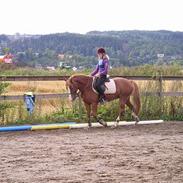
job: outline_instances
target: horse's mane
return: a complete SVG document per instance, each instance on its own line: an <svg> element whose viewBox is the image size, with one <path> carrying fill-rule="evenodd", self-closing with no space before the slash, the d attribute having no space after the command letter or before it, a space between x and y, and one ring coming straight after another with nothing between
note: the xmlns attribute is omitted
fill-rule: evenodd
<svg viewBox="0 0 183 183"><path fill-rule="evenodd" d="M77 76L82 76L89 77L89 75L83 74L74 74L69 77L71 78Z"/></svg>
<svg viewBox="0 0 183 183"><path fill-rule="evenodd" d="M66 85L68 85L72 82L72 78L77 77L79 77L90 78L91 76L84 74L74 74L70 76L66 83Z"/></svg>

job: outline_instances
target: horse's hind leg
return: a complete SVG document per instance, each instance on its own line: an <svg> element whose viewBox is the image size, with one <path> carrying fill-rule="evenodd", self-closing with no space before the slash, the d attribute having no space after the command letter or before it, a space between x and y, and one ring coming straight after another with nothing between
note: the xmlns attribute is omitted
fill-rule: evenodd
<svg viewBox="0 0 183 183"><path fill-rule="evenodd" d="M135 108L130 101L130 99L128 99L126 103L126 104L130 109L132 111L132 115L133 119L137 122L134 124L136 124L140 121L136 110Z"/></svg>
<svg viewBox="0 0 183 183"><path fill-rule="evenodd" d="M119 114L116 120L116 122L114 126L115 127L117 127L119 123L119 121L120 121L122 116L124 116L125 110L125 106L127 99L127 97L125 96L123 97L121 97L120 100L120 105Z"/></svg>

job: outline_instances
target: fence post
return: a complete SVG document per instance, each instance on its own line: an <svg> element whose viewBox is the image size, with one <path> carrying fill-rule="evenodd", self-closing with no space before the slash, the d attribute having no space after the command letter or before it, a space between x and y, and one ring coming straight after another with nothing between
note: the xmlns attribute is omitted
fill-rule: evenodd
<svg viewBox="0 0 183 183"><path fill-rule="evenodd" d="M159 93L160 105L160 109L159 107L160 111L160 117L162 113L162 103L163 105L162 101L162 97L163 87L163 82L162 84L163 80L161 72L160 75L158 79L159 81Z"/></svg>

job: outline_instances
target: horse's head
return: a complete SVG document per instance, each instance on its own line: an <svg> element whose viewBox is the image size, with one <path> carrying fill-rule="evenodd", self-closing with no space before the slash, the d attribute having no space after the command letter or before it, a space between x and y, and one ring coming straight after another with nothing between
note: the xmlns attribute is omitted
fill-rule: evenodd
<svg viewBox="0 0 183 183"><path fill-rule="evenodd" d="M78 95L78 91L79 87L78 89L78 84L74 77L71 76L66 82L66 88L69 92L70 96L69 94L69 99L70 97L72 101L74 101Z"/></svg>
<svg viewBox="0 0 183 183"><path fill-rule="evenodd" d="M78 75L72 75L66 82L66 87L68 91L69 89L70 96L72 100L72 101L76 99L77 96L79 96L79 92L81 92L81 94L86 90L89 82L89 78L90 78L92 83L92 77L90 77L86 75L80 74L76 74Z"/></svg>

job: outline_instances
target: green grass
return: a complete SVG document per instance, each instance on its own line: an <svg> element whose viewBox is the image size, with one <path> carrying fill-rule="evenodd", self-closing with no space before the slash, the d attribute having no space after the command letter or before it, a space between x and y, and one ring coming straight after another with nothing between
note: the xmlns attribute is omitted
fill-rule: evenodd
<svg viewBox="0 0 183 183"><path fill-rule="evenodd" d="M147 65L135 67L125 67L115 68L110 71L110 74L113 75L118 75L135 76L156 76L162 74L160 75L167 76L183 76L183 66L174 64L176 65L165 65L161 66L153 65Z"/></svg>
<svg viewBox="0 0 183 183"><path fill-rule="evenodd" d="M68 108L62 103L55 113L40 115L41 110L41 106L37 106L37 108L31 117L29 116L22 101L20 101L17 105L7 109L5 113L3 118L0 118L0 125L21 124L33 124L48 123L52 123L70 121L83 122L87 122L86 112L83 105L79 108L79 102L77 99L74 103L72 108ZM140 114L140 119L143 120L164 119L165 120L176 120L183 121L183 97L162 97L162 106L160 106L160 97L143 96L141 98L142 106ZM116 100L99 107L98 112L98 116L102 118L107 121L113 121L118 117L119 104L118 100ZM123 119L129 121L133 120L131 116L131 111L126 107L125 111L125 115ZM68 99L64 99L66 104Z"/></svg>
<svg viewBox="0 0 183 183"><path fill-rule="evenodd" d="M161 75L159 74L166 76L166 75L173 76L182 76L183 74L183 66L175 64L173 65L165 65L161 66L153 65L146 65L135 67L122 67L110 69L109 74L112 75L117 75L136 76L152 76ZM61 75L65 76L66 75L70 75L78 73L89 74L91 73L92 69L86 69L83 71L77 71L75 72L70 69L57 69L54 71L50 71L42 69L38 69L25 67L26 68L14 67L8 67L4 69L0 63L0 75L9 76L48 76L53 75L57 76Z"/></svg>

